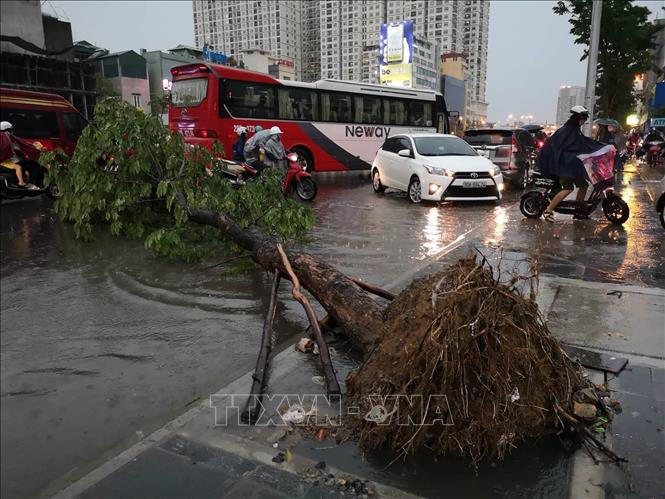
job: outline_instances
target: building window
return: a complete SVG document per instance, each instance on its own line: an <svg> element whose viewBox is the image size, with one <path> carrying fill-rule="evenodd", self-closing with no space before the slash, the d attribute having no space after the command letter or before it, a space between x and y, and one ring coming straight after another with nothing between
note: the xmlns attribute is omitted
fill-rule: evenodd
<svg viewBox="0 0 665 499"><path fill-rule="evenodd" d="M133 105L136 107L141 107L140 98L140 94L133 93L132 95L133 99Z"/></svg>

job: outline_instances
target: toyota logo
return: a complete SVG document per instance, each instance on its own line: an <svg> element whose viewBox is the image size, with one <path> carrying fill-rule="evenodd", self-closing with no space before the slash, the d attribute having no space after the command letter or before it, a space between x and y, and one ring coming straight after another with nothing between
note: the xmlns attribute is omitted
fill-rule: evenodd
<svg viewBox="0 0 665 499"><path fill-rule="evenodd" d="M470 177L475 179L479 177L478 173L474 172L473 171L470 175Z"/></svg>

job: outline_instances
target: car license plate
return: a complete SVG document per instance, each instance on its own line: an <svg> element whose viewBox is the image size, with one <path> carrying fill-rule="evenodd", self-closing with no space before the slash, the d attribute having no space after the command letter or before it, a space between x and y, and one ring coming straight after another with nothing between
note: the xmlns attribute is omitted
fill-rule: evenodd
<svg viewBox="0 0 665 499"><path fill-rule="evenodd" d="M485 186L485 181L483 180L464 180L462 184L463 188L480 188Z"/></svg>
<svg viewBox="0 0 665 499"><path fill-rule="evenodd" d="M486 150L480 150L479 152L481 156L488 158L490 157L490 151Z"/></svg>

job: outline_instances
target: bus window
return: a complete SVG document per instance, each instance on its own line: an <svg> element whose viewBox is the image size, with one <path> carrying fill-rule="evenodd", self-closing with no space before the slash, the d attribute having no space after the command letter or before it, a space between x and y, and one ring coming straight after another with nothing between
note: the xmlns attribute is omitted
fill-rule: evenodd
<svg viewBox="0 0 665 499"><path fill-rule="evenodd" d="M232 80L226 80L226 96L225 103L232 116L246 118L256 118L275 119L275 90L274 86L250 82L244 82Z"/></svg>
<svg viewBox="0 0 665 499"><path fill-rule="evenodd" d="M67 112L61 114L62 121L67 138L71 140L78 140L83 130L87 125L87 123L84 118L80 114L73 112Z"/></svg>
<svg viewBox="0 0 665 499"><path fill-rule="evenodd" d="M318 98L318 94L314 91L307 89L294 87L290 88L278 88L279 119L313 120L319 121Z"/></svg>
<svg viewBox="0 0 665 499"><path fill-rule="evenodd" d="M174 81L173 80L171 92L171 104L176 107L180 107L199 106L207 94L207 90L208 80L205 78L196 78L194 79L190 79Z"/></svg>
<svg viewBox="0 0 665 499"><path fill-rule="evenodd" d="M383 99L384 109L384 124L391 125L406 125L406 114L404 101L400 99L387 99Z"/></svg>
<svg viewBox="0 0 665 499"><path fill-rule="evenodd" d="M17 136L23 138L37 139L42 138L58 138L60 135L55 112L36 110L12 109L2 108L1 120L8 121L13 124L13 133Z"/></svg>
<svg viewBox="0 0 665 499"><path fill-rule="evenodd" d="M383 124L381 109L381 100L379 97L367 95L362 96L357 94L355 97L355 121L360 123L377 124Z"/></svg>
<svg viewBox="0 0 665 499"><path fill-rule="evenodd" d="M407 103L407 120L409 125L414 126L425 126L430 127L433 125L432 106L430 102L423 101L409 100Z"/></svg>
<svg viewBox="0 0 665 499"><path fill-rule="evenodd" d="M348 123L352 122L351 103L351 96L347 94L337 93L321 93L321 102L322 120L326 121Z"/></svg>

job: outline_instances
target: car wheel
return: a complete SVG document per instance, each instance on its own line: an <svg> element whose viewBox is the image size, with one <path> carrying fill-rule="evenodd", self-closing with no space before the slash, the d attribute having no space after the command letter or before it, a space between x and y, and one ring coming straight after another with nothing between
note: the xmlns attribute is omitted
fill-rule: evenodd
<svg viewBox="0 0 665 499"><path fill-rule="evenodd" d="M408 187L408 197L412 203L420 203L422 200L421 183L418 177L414 176L411 180Z"/></svg>
<svg viewBox="0 0 665 499"><path fill-rule="evenodd" d="M372 178L372 184L374 192L378 193L382 193L385 191L385 187L381 182L380 175L378 169L374 169L373 171Z"/></svg>

